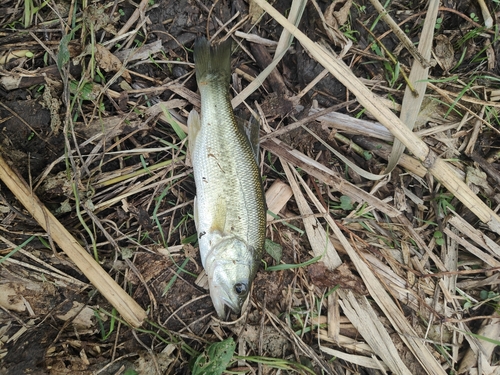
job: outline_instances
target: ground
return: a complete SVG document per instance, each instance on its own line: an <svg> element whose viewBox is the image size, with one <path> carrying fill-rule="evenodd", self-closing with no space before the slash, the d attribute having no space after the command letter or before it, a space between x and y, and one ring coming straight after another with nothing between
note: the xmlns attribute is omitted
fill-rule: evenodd
<svg viewBox="0 0 500 375"><path fill-rule="evenodd" d="M499 174L500 84L498 25L500 2L493 0L481 8L482 1L444 1L434 14L431 1L393 2L386 6L389 20L378 15L375 1L276 1L264 12L260 0L101 2L6 1L0 4L0 374L44 374L311 373L492 374L500 371L498 346L500 342L498 271L500 267ZM196 36L233 39L231 95L240 118L259 117L261 127L260 164L269 211L266 249L245 313L217 320L203 274L193 217L194 182L189 158L186 120L191 109L200 109L191 50ZM384 175L391 152L400 141L407 148L390 174ZM293 42L278 15L298 24ZM271 65L275 56L279 61L263 80L254 79Z"/></svg>

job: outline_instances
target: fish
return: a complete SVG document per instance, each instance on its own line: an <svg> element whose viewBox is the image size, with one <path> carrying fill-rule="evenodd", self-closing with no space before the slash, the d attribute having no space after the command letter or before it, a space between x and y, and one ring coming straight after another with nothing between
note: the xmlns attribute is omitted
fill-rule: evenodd
<svg viewBox="0 0 500 375"><path fill-rule="evenodd" d="M204 37L195 39L194 54L196 78L201 98L201 115L195 110L191 111L188 117L188 148L192 165L196 189L196 196L194 200L194 216L201 260L207 275L211 299L219 318L224 319L228 317L226 306L235 313L240 314L243 305L248 298L252 283L261 262L264 247L266 227L266 207L258 160L258 123L254 123L254 128L250 130L236 118L231 105L229 89L231 72L231 39L217 45L213 45Z"/></svg>

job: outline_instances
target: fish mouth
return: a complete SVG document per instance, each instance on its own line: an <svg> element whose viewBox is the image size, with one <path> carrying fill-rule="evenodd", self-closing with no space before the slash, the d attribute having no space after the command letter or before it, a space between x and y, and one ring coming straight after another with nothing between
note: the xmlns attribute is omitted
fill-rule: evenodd
<svg viewBox="0 0 500 375"><path fill-rule="evenodd" d="M229 312L231 312L227 310L229 309L236 314L239 314L241 311L241 305L239 301L235 301L230 298L224 293L216 293L219 292L224 292L219 288L214 288L210 288L211 292L211 298L216 311L219 318L223 319L227 317Z"/></svg>

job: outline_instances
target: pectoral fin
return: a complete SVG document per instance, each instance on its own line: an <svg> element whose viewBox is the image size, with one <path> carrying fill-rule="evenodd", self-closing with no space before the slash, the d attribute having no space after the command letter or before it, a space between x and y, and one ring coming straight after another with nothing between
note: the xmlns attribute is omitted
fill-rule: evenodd
<svg viewBox="0 0 500 375"><path fill-rule="evenodd" d="M219 197L215 206L215 212L212 219L212 223L210 231L217 231L224 234L224 229L226 225L227 212L227 208L226 201L223 197Z"/></svg>
<svg viewBox="0 0 500 375"><path fill-rule="evenodd" d="M197 136L201 127L201 122L200 117L197 111L196 110L192 110L189 114L187 122L189 135L188 133L188 143L189 141L188 150L190 154L191 156L196 143Z"/></svg>

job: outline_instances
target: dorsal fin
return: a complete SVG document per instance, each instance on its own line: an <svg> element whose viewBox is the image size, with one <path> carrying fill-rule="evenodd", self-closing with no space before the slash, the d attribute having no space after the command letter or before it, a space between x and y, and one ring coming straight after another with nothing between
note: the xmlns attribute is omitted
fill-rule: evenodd
<svg viewBox="0 0 500 375"><path fill-rule="evenodd" d="M257 165L259 165L259 148L260 128L258 120L251 115L250 120L246 120L240 117L235 116L236 120L240 128L246 136L249 142L256 161Z"/></svg>

